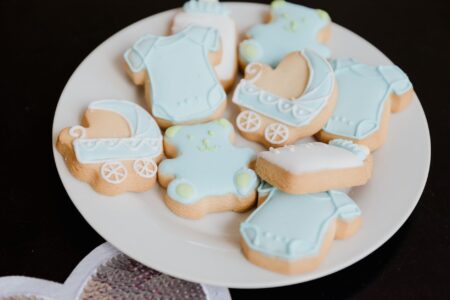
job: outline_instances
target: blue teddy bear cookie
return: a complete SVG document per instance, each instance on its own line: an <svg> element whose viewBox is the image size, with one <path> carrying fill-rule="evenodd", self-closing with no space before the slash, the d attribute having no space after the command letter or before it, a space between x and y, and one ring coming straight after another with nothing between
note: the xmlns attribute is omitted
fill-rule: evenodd
<svg viewBox="0 0 450 300"><path fill-rule="evenodd" d="M163 161L159 166L158 177L159 183L168 190L164 198L168 207L176 214L183 217L197 219L210 212L230 211L243 212L255 204L258 179L254 171L248 167L255 158L255 153L252 149L235 147L232 142L234 137L234 129L230 122L225 119L220 119L205 124L172 126L166 130L164 138L165 153L170 158Z"/></svg>
<svg viewBox="0 0 450 300"><path fill-rule="evenodd" d="M307 48L316 52L327 59L331 56L331 52L327 47L322 44L329 39L331 28L331 20L327 12L319 9L312 9L301 5L290 3L280 0L276 0L271 3L270 22L266 24L259 24L251 28L246 34L248 38L241 43L239 47L239 57L240 63L244 66L250 63L258 62L275 67L285 55L291 52L303 50Z"/></svg>

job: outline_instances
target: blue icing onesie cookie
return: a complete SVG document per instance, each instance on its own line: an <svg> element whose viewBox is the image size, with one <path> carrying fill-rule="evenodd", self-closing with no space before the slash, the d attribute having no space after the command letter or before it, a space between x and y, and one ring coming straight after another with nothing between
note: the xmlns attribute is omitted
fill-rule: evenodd
<svg viewBox="0 0 450 300"><path fill-rule="evenodd" d="M278 0L271 3L271 21L266 24L260 24L252 27L247 33L250 38L242 42L239 47L240 59L243 64L258 62L270 65L274 67L278 64L285 55L294 51L304 50L306 48L312 49L327 58L331 56L331 52L328 48L321 44L319 40L324 40L327 38L322 38L321 31L331 25L331 20L328 14L322 10L308 8L300 5ZM323 36L328 35L324 32Z"/></svg>
<svg viewBox="0 0 450 300"><path fill-rule="evenodd" d="M165 200L167 205L175 213L186 218L201 218L205 213L230 210L237 211L243 211L249 208L255 201L258 179L254 171L248 168L251 161L255 159L255 153L252 149L235 147L230 140L234 137L233 126L224 118L204 124L169 127L165 132L164 141L166 155L173 158L164 160L159 166L158 178L161 185L168 188Z"/></svg>
<svg viewBox="0 0 450 300"><path fill-rule="evenodd" d="M257 191L264 202L241 224L240 231L242 238L241 243L245 254L250 261L270 270L290 274L309 271L317 267L325 255L332 240L336 238L345 238L356 232L359 227L361 212L356 203L343 192L331 191L313 194L298 195L288 194L270 186L264 182Z"/></svg>
<svg viewBox="0 0 450 300"><path fill-rule="evenodd" d="M383 144L387 131L387 121L391 111L399 111L409 103L412 97L412 85L406 74L398 67L394 65L379 66L375 67L356 62L352 59L339 59L332 62L339 90L337 105L331 117L318 135L319 139L326 141L336 137L351 139L358 143L367 145L372 151Z"/></svg>
<svg viewBox="0 0 450 300"><path fill-rule="evenodd" d="M178 33L170 36L160 36L146 35L141 38L123 55L126 62L131 76L136 84L145 84L148 100L151 104L151 112L161 126L166 127L173 124L179 124L187 122L198 122L210 119L214 114L225 107L226 95L219 81L209 60L209 53L221 50L220 38L216 29L191 26Z"/></svg>

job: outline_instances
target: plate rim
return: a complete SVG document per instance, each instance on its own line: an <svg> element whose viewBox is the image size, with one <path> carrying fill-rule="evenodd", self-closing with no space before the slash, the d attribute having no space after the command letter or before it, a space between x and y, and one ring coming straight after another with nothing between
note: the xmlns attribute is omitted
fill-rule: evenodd
<svg viewBox="0 0 450 300"><path fill-rule="evenodd" d="M281 287L310 281L322 278L328 276L346 268L360 261L374 252L387 242L404 224L417 206L426 185L429 174L431 161L431 138L427 118L419 98L414 90L414 95L417 97L419 106L424 118L424 127L426 134L425 149L426 157L424 157L426 169L419 186L418 193L408 210L404 212L394 226L379 239L364 251L358 255L344 262L335 263L334 266L313 276L308 276L308 273L304 273L301 280L296 276L286 276L282 282L267 282L260 284L251 283L249 284L237 284L234 282L217 282L206 278L200 283L233 288L247 289ZM164 14L173 13L181 8L173 8L146 17L130 24L124 27L107 38L92 50L77 66L67 81L60 95L54 112L52 124L52 148L54 161L58 175L68 197L86 222L106 241L110 241L110 239L106 239L102 233L84 216L76 201L74 201L68 192L67 184L63 179L59 165L57 161L60 155L56 148L56 143L60 128L56 128L55 122L57 113L62 105L60 100L64 97L68 87L79 71L82 65L102 46L110 41L113 37L146 20ZM333 22L332 25L337 27L362 40L370 47L379 52L391 63L390 58L363 37L345 27ZM227 6L261 6L268 7L269 4L246 2L223 2ZM153 266L148 266L158 271L188 281L194 281L190 278L169 272L165 271ZM112 245L128 256L140 262L138 258L131 255L119 247L115 244L111 242ZM195 279L194 282L199 282Z"/></svg>

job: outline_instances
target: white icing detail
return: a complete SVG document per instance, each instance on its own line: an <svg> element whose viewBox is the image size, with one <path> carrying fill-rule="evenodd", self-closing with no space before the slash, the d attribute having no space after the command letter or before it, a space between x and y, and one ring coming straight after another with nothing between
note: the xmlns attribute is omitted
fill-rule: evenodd
<svg viewBox="0 0 450 300"><path fill-rule="evenodd" d="M254 132L258 130L261 126L262 121L259 115L252 111L242 111L238 116L236 120L237 126L242 132Z"/></svg>
<svg viewBox="0 0 450 300"><path fill-rule="evenodd" d="M128 172L126 168L122 162L116 161L114 162L108 162L104 163L101 167L100 173L102 178L109 183L114 184L119 184L125 180L128 174Z"/></svg>
<svg viewBox="0 0 450 300"><path fill-rule="evenodd" d="M179 12L174 18L172 29L172 33L178 33L190 25L197 25L205 27L211 27L217 29L220 35L222 48L222 57L220 63L214 67L219 80L230 80L234 78L236 69L237 55L237 39L236 28L233 19L228 16L205 13L195 13Z"/></svg>
<svg viewBox="0 0 450 300"><path fill-rule="evenodd" d="M144 178L151 178L155 176L157 171L157 166L155 162L151 159L141 159L134 161L133 166L134 171L140 176Z"/></svg>
<svg viewBox="0 0 450 300"><path fill-rule="evenodd" d="M262 73L262 64L258 63L251 63L246 66L245 71L246 75L249 75L254 76L250 79L245 80L252 83L253 83L259 79Z"/></svg>
<svg viewBox="0 0 450 300"><path fill-rule="evenodd" d="M71 127L69 131L70 136L72 136L74 138L85 138L86 134L86 129L83 127L79 125L77 125L72 127Z"/></svg>
<svg viewBox="0 0 450 300"><path fill-rule="evenodd" d="M287 147L278 148L277 151L264 151L259 153L259 157L260 157L280 167L293 174L300 174L332 169L339 169L359 167L363 166L363 162L358 156L346 149L319 142L314 142L310 143L294 145Z"/></svg>
<svg viewBox="0 0 450 300"><path fill-rule="evenodd" d="M272 144L281 144L287 141L289 136L289 130L287 126L279 123L273 123L266 127L264 135L266 140Z"/></svg>

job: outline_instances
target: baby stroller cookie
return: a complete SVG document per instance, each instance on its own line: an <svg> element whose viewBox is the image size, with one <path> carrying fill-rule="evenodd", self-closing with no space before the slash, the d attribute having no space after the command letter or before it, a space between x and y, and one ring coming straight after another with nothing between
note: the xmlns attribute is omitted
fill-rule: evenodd
<svg viewBox="0 0 450 300"><path fill-rule="evenodd" d="M175 126L166 129L164 139L164 146L166 155L173 158L164 160L160 165L158 175L159 183L168 189L165 198L166 205L177 215L188 218L199 218L208 213L226 211L242 212L251 207L256 202L256 188L258 184L258 179L255 172L248 167L255 158L255 152L249 148L238 148L233 145L234 135L233 126L225 119L221 119L204 124Z"/></svg>
<svg viewBox="0 0 450 300"><path fill-rule="evenodd" d="M278 147L293 143L299 139L312 135L320 131L331 115L336 104L338 90L334 77L334 73L328 61L312 50L307 49L303 51L289 53L274 70L268 65L256 63L249 64L246 68L245 76L236 87L233 97L233 102L239 106L240 110L236 120L237 126L243 136L250 140L256 141L268 147Z"/></svg>
<svg viewBox="0 0 450 300"><path fill-rule="evenodd" d="M127 191L140 192L150 189L156 183L157 164L162 157L162 136L159 128L149 113L139 106L129 101L115 100L99 100L91 103L85 113L81 125L63 129L60 134L57 141L57 148L62 155L71 173L77 178L90 184L97 192L107 195L116 195Z"/></svg>

